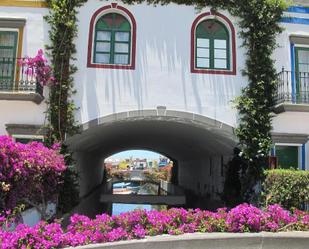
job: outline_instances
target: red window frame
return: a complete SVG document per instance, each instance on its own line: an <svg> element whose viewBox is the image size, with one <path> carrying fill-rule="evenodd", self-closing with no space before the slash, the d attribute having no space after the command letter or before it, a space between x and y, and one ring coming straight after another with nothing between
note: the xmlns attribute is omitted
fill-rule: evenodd
<svg viewBox="0 0 309 249"><path fill-rule="evenodd" d="M122 69L133 70L135 69L136 51L136 22L134 17L132 13L127 9L121 6L116 3L112 3L111 5L104 6L97 10L92 17L90 22L89 33L88 44L87 67L90 68L96 68L117 69ZM128 65L104 64L93 63L92 59L93 53L93 44L94 46L93 39L95 26L98 16L104 14L107 10L111 10L112 11L113 9L117 10L117 13L121 12L125 14L125 15L131 23L131 28L132 28L131 32L132 36L131 41L132 46L131 51L131 55L130 64Z"/></svg>
<svg viewBox="0 0 309 249"><path fill-rule="evenodd" d="M200 14L194 21L191 28L191 73L212 74L232 75L236 75L236 34L235 29L231 21L225 16L224 15L217 12L207 12ZM229 32L230 30L231 50L231 62L232 66L230 70L225 70L205 69L197 68L195 64L195 56L196 58L195 51L196 51L195 46L196 46L195 37L196 29L199 23L205 19L206 19L211 16L216 16L221 18L228 26Z"/></svg>

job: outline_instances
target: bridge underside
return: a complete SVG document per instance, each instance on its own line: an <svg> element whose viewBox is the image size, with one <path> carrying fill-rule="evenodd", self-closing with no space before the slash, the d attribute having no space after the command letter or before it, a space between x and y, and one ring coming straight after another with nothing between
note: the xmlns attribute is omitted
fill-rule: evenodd
<svg viewBox="0 0 309 249"><path fill-rule="evenodd" d="M164 196L144 195L118 195L108 194L105 194L101 195L100 200L102 202L121 203L142 204L161 205L159 204L168 205L185 205L185 197L183 196L176 196L174 195L170 196L166 195Z"/></svg>
<svg viewBox="0 0 309 249"><path fill-rule="evenodd" d="M187 190L190 195L200 196L199 202L194 204L205 208L210 202L200 200L207 199L216 199L216 192L220 192L222 188L223 177L223 165L229 160L236 142L235 136L233 134L233 129L221 123L205 118L204 123L194 118L187 118L171 116L165 115L129 117L113 120L93 121L85 125L82 133L69 139L68 143L73 151L74 151L81 177L80 181L81 187L81 196L88 196L84 201L88 203L80 206L80 212L90 215L99 212L102 207L99 205L100 193L89 195L90 192L103 182L103 162L105 158L121 151L133 149L145 149L154 151L165 155L173 160L178 168L176 169L177 175L176 180L177 184Z"/></svg>

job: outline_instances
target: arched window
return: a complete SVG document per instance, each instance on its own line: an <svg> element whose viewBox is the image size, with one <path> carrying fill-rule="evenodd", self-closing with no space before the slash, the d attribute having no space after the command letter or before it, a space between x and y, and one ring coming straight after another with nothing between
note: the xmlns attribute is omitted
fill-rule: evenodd
<svg viewBox="0 0 309 249"><path fill-rule="evenodd" d="M131 26L128 20L123 16L119 14L115 13L110 13L102 16L97 22L95 28L94 51L93 62L96 63L105 64L128 65L130 64L131 37Z"/></svg>
<svg viewBox="0 0 309 249"><path fill-rule="evenodd" d="M204 13L195 20L192 27L192 34L191 71L195 73L203 73L226 74L236 74L235 42L235 32L233 27L229 20L224 16L216 12L212 18L213 13Z"/></svg>
<svg viewBox="0 0 309 249"><path fill-rule="evenodd" d="M229 52L230 48L229 41L229 35L227 30L223 24L217 21L213 20L205 20L197 25L196 36L196 68L219 69L227 70L230 68L229 57Z"/></svg>
<svg viewBox="0 0 309 249"><path fill-rule="evenodd" d="M90 24L88 52L88 61L87 63L88 67L122 69L135 69L136 28L136 23L132 14L126 9L113 2L111 5L105 6L95 12L91 20Z"/></svg>

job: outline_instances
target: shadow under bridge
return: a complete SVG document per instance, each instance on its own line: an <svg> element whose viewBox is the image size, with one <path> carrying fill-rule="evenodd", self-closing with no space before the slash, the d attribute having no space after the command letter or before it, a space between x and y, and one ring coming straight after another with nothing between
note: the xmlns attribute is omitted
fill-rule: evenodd
<svg viewBox="0 0 309 249"><path fill-rule="evenodd" d="M221 162L217 158L230 157L237 142L233 127L210 118L192 113L164 110L157 110L132 111L120 113L93 120L83 125L81 133L67 139L67 143L74 154L80 175L80 190L81 202L77 210L80 213L86 214L91 216L96 214L102 212L102 190L99 186L106 184L104 177L104 159L114 154L125 150L136 149L142 149L154 151L167 156L174 161L173 172L175 176L173 180L173 184L181 188L190 190L202 195L201 191L213 188L202 181L207 181L207 184L214 184L212 177L217 174L215 169L220 167ZM210 173L211 177L206 177Z"/></svg>

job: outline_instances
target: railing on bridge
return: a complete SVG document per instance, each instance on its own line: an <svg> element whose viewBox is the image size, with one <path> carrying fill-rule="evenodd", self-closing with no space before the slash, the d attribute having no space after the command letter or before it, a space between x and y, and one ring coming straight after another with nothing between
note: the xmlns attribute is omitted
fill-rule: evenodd
<svg viewBox="0 0 309 249"><path fill-rule="evenodd" d="M124 180L114 179L110 179L105 185L102 191L100 201L103 203L115 203L138 204L142 204L165 205L182 205L186 204L186 198L184 193L179 187L167 182L161 180L160 182L155 182L144 179L142 180L129 180L131 179ZM130 182L149 183L154 184L158 186L158 194L123 194L113 193L113 184L120 182Z"/></svg>
<svg viewBox="0 0 309 249"><path fill-rule="evenodd" d="M6 58L4 57L0 57L0 91L5 92L14 92L33 93L37 93L41 95L43 94L43 87L38 83L34 72L34 68L24 63L19 63L24 59L18 58L14 58L10 57Z"/></svg>
<svg viewBox="0 0 309 249"><path fill-rule="evenodd" d="M277 89L275 97L276 104L280 104L286 102L297 104L309 104L309 72L295 72L287 71L283 68L281 72L278 75L278 80Z"/></svg>

